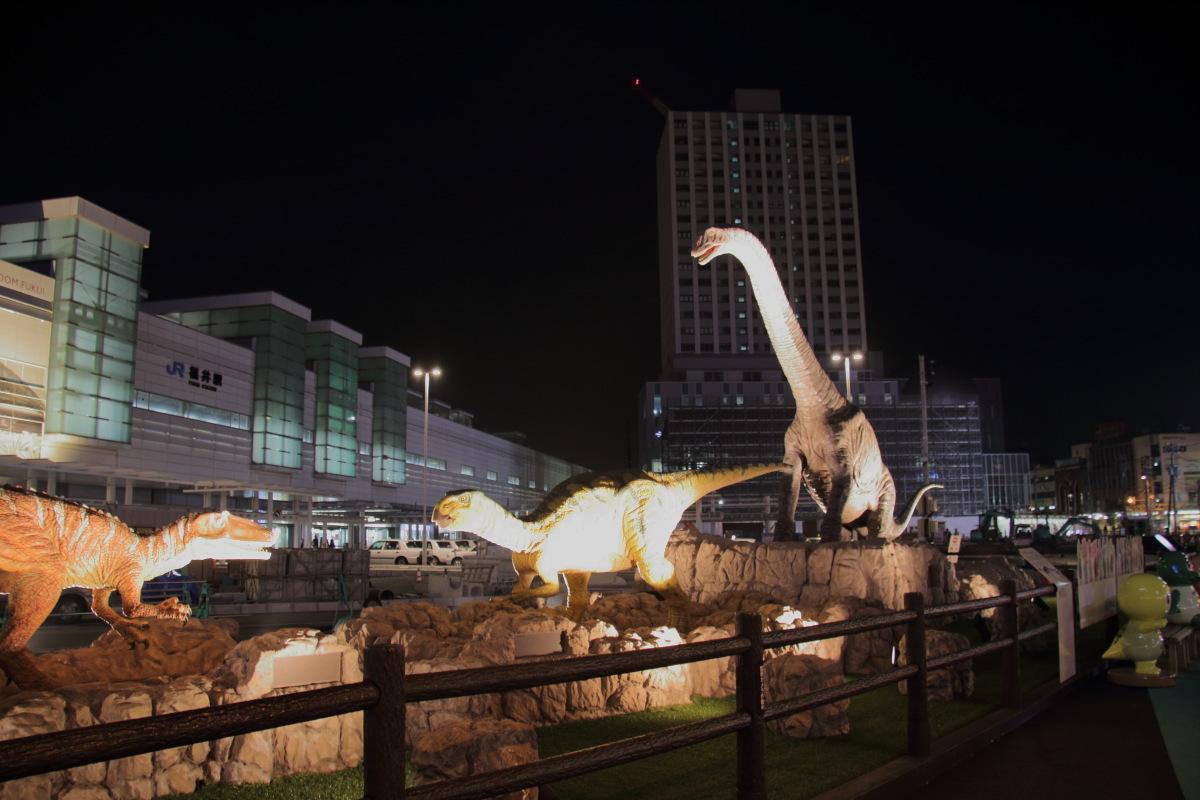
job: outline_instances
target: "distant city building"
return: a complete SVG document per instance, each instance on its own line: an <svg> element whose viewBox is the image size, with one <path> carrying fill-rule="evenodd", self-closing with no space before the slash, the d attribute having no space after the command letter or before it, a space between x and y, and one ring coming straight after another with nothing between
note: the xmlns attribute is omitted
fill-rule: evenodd
<svg viewBox="0 0 1200 800"><path fill-rule="evenodd" d="M316 535L357 546L378 538L429 534L428 510L448 489L480 489L513 511L531 508L549 488L584 468L525 448L511 434L501 439L470 427L471 415L432 401L427 421L420 396L409 389L410 357L386 347L363 347L361 334L332 320L311 320L311 310L275 292L139 303L142 252L149 244L149 232L79 197L0 207L0 307L5 310L0 348L0 480L107 507L129 525L156 528L199 506L236 509L273 525L281 545L297 545ZM428 460L422 450L426 422L429 435Z"/></svg>
<svg viewBox="0 0 1200 800"><path fill-rule="evenodd" d="M792 394L778 364L745 271L736 260L724 256L703 267L689 254L694 243L707 227L739 227L754 233L771 253L802 330L837 386L852 382L851 396L873 423L886 462L896 482L900 505L927 479L947 484L936 495L939 515L977 513L989 505L989 498L1028 502L1027 474L1007 471L1020 465L1003 461L1001 474L986 471L982 453L1003 448L1003 433L997 380L934 393L926 403L928 463L924 463L918 382L873 378L884 373L882 355L868 350L852 123L848 116L784 113L777 90L737 90L727 111L667 111L657 162L659 209L662 373L642 389L639 461L645 468L668 470L781 458L783 434L795 415ZM730 523L770 522L777 514L777 478L770 475L705 498L700 517ZM802 496L797 518L810 528L820 514L810 498ZM847 368L834 355L863 354Z"/></svg>
<svg viewBox="0 0 1200 800"><path fill-rule="evenodd" d="M1051 479L1041 481L1039 512L1049 510L1065 516L1091 516L1106 530L1148 533L1197 531L1200 521L1200 435L1185 429L1170 433L1154 433L1132 436L1124 422L1108 422L1097 427L1094 442L1073 446L1070 457L1056 460L1053 468L1043 468L1034 474L1049 475Z"/></svg>

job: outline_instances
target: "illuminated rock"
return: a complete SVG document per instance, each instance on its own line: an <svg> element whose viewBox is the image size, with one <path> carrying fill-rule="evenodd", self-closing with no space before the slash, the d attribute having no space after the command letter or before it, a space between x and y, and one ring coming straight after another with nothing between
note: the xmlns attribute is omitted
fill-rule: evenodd
<svg viewBox="0 0 1200 800"><path fill-rule="evenodd" d="M957 566L957 573L960 585L960 600L965 601L1001 596L1000 585L1003 580L1013 580L1018 591L1033 589L1035 585L1028 571L1005 559L974 560L960 562ZM1049 620L1049 613L1044 607L1030 603L1020 603L1017 608L1019 629L1024 630L1041 625ZM1057 648L1057 641L1052 633L1024 640L1021 644L1022 652L1043 652ZM998 638L1002 636L1000 615L996 607L978 612L978 617L986 622L990 638Z"/></svg>
<svg viewBox="0 0 1200 800"><path fill-rule="evenodd" d="M230 619L194 619L182 626L176 622L152 619L147 621L148 628L142 632L145 647L134 649L115 631L107 631L88 647L53 652L33 657L38 669L62 686L70 686L102 679L106 681L131 681L205 674L219 667L235 645L234 637L237 633L237 621Z"/></svg>
<svg viewBox="0 0 1200 800"><path fill-rule="evenodd" d="M667 545L666 556L674 565L681 586L694 603L708 603L726 591L758 591L795 607L812 607L833 596L848 596L877 602L887 609L902 610L904 593L923 592L929 603L953 602L958 599L953 567L939 551L927 545L904 542L787 543L779 542L764 543L728 540L718 536L677 531Z"/></svg>
<svg viewBox="0 0 1200 800"><path fill-rule="evenodd" d="M836 662L809 655L799 655L788 653L765 662L763 673L765 702L769 703L801 696L821 689L841 685L844 681L843 672ZM795 738L823 737L849 733L849 698L810 710L767 722L768 730Z"/></svg>
<svg viewBox="0 0 1200 800"><path fill-rule="evenodd" d="M509 720L484 719L468 724L442 726L419 737L412 747L412 761L414 768L413 787L459 777L480 774L538 761L537 736L532 726ZM498 796L507 800L536 800L539 790L533 788Z"/></svg>
<svg viewBox="0 0 1200 800"><path fill-rule="evenodd" d="M972 662L968 660L942 669L930 670L927 675L927 688L929 700L946 701L971 697L974 689L974 678ZM926 658L933 658L957 653L970 648L970 641L960 634L929 628L926 632ZM898 646L897 665L902 666L907 665L907 638L902 637ZM901 694L907 694L907 681L901 681L898 685Z"/></svg>

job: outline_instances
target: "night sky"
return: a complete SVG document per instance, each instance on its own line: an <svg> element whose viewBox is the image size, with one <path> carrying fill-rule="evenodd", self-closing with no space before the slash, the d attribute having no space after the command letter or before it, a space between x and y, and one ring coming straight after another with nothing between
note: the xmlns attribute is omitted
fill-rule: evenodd
<svg viewBox="0 0 1200 800"><path fill-rule="evenodd" d="M532 447L594 468L625 465L639 386L659 376L655 156L664 120L630 85L639 77L672 109L719 110L737 87L781 89L785 112L852 115L859 192L867 334L894 374L914 372L918 353L934 361L934 374L1002 378L1009 449L1043 459L1066 457L1071 443L1090 441L1098 423L1125 419L1135 432L1200 426L1197 280L1197 39L1200 3L1133 3L1099 10L1073 4L689 4L568 6L447 4L411 17L384 6L92 5L6 12L2 204L78 194L152 231L142 281L152 300L272 289L364 334L364 345L386 345L445 371L432 396L472 412L483 431L524 431Z"/></svg>

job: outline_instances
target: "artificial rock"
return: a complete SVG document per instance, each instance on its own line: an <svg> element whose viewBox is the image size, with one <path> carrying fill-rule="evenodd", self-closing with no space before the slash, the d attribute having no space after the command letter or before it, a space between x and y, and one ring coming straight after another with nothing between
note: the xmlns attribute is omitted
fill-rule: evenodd
<svg viewBox="0 0 1200 800"><path fill-rule="evenodd" d="M532 726L511 720L484 719L468 723L440 727L419 737L412 747L412 761L414 769L413 787L449 779L485 773L538 761L537 734ZM539 791L535 788L499 796L507 800L536 800Z"/></svg>

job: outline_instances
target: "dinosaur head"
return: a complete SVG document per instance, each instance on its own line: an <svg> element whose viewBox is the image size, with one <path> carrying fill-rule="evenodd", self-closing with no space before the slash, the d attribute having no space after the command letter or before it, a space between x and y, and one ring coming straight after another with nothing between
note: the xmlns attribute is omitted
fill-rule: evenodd
<svg viewBox="0 0 1200 800"><path fill-rule="evenodd" d="M195 559L216 559L227 560L248 559L265 560L272 556L266 548L273 540L273 533L264 527L226 511L201 513L182 520L186 544Z"/></svg>
<svg viewBox="0 0 1200 800"><path fill-rule="evenodd" d="M726 252L726 248L730 242L730 235L731 229L726 229L711 227L704 232L691 251L691 256L698 259L699 264L704 265Z"/></svg>
<svg viewBox="0 0 1200 800"><path fill-rule="evenodd" d="M1156 572L1159 577L1163 579L1171 586L1190 586L1200 581L1200 575L1192 570L1188 558L1184 553L1176 551L1167 551L1160 554Z"/></svg>
<svg viewBox="0 0 1200 800"><path fill-rule="evenodd" d="M487 524L483 515L490 512L495 503L478 491L461 490L448 493L435 505L430 519L442 530L454 530L476 532Z"/></svg>

